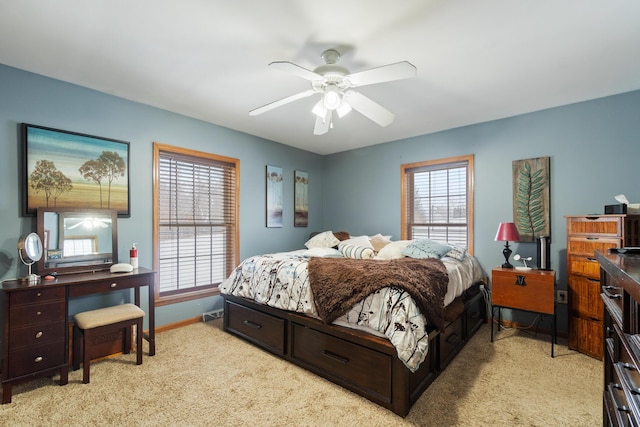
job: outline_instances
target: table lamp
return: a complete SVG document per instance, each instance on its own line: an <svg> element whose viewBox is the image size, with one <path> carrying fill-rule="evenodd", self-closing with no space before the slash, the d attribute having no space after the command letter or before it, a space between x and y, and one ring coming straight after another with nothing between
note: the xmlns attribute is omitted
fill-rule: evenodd
<svg viewBox="0 0 640 427"><path fill-rule="evenodd" d="M503 250L503 254L505 258L505 263L501 265L504 268L513 268L513 265L509 263L509 258L512 252L512 251L509 247L509 241L519 241L519 235L516 227L514 223L510 222L500 222L494 241L505 241L505 247Z"/></svg>

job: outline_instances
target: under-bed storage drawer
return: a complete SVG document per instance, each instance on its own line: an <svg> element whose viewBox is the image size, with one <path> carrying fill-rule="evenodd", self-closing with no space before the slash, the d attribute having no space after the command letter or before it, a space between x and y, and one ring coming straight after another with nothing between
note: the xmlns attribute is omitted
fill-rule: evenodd
<svg viewBox="0 0 640 427"><path fill-rule="evenodd" d="M463 325L462 318L460 315L456 320L449 324L439 338L439 355L440 369L444 369L453 358L464 345L463 332Z"/></svg>
<svg viewBox="0 0 640 427"><path fill-rule="evenodd" d="M285 320L235 303L227 300L225 302L228 319L227 330L248 340L266 349L279 355L284 355L285 351Z"/></svg>
<svg viewBox="0 0 640 427"><path fill-rule="evenodd" d="M469 339L480 327L485 322L486 316L486 303L484 299L484 293L479 292L468 300L465 305L465 318L464 333L465 331L464 340Z"/></svg>
<svg viewBox="0 0 640 427"><path fill-rule="evenodd" d="M294 322L292 328L291 356L294 361L300 362L309 369L330 376L338 381L342 380L347 382L340 385L351 386L355 385L368 395L386 402L391 402L391 382L392 356L337 338L298 324Z"/></svg>

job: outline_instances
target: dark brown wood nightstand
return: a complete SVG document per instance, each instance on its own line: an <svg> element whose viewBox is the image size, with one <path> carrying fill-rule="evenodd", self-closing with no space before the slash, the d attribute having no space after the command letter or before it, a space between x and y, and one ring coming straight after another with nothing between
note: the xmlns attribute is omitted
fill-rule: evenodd
<svg viewBox="0 0 640 427"><path fill-rule="evenodd" d="M555 270L538 270L534 269L524 270L497 267L492 270L491 293L492 297L491 330L491 339L493 343L493 333L494 314L496 307L498 311L498 331L501 326L501 308L509 308L553 316L553 321L551 343L551 356L554 357L554 345L556 341L555 278Z"/></svg>

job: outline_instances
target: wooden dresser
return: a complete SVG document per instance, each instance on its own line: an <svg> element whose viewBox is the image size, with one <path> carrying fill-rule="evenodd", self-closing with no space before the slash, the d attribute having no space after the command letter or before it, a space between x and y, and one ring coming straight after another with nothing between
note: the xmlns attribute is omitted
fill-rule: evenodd
<svg viewBox="0 0 640 427"><path fill-rule="evenodd" d="M600 296L600 268L595 256L595 251L605 253L611 248L640 245L640 216L622 215L598 215L566 216L567 222L568 329L568 347L598 359L603 358L603 305Z"/></svg>
<svg viewBox="0 0 640 427"><path fill-rule="evenodd" d="M630 255L604 254L599 252L595 255L601 266L602 298L605 307L604 316L605 333L603 337L604 357L603 426L634 426L640 424L640 342L640 255Z"/></svg>

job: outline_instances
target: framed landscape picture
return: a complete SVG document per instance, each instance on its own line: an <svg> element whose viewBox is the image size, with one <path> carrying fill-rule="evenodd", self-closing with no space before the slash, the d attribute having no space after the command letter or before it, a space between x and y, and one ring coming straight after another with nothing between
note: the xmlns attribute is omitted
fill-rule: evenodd
<svg viewBox="0 0 640 427"><path fill-rule="evenodd" d="M308 227L308 194L309 178L307 172L299 171L294 171L294 227Z"/></svg>
<svg viewBox="0 0 640 427"><path fill-rule="evenodd" d="M22 123L21 133L23 156L23 216L34 216L38 207L116 209L120 217L130 217L129 178L129 142L38 126Z"/></svg>

